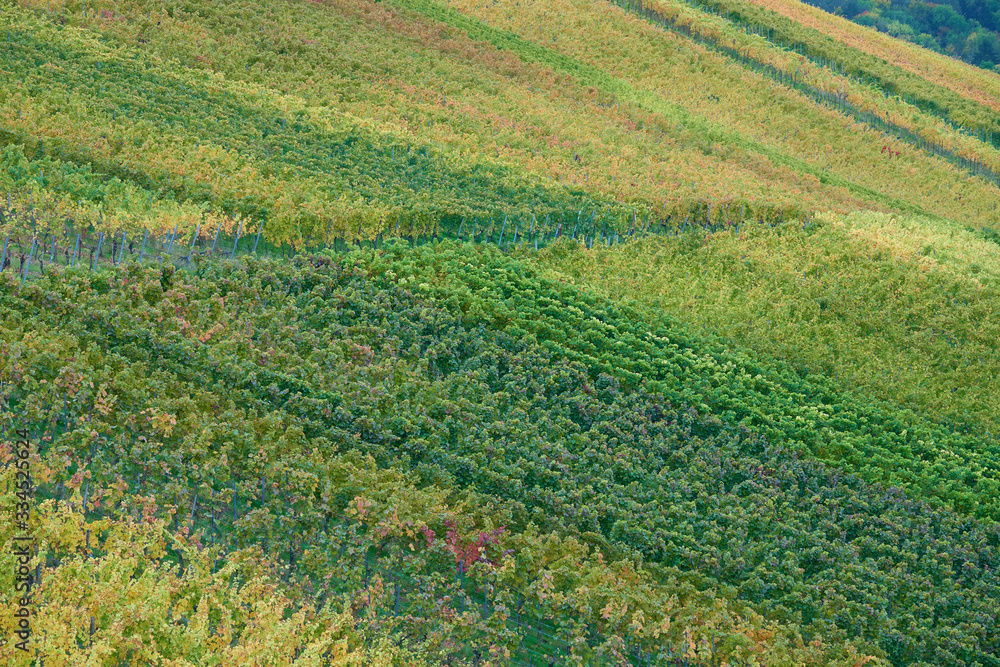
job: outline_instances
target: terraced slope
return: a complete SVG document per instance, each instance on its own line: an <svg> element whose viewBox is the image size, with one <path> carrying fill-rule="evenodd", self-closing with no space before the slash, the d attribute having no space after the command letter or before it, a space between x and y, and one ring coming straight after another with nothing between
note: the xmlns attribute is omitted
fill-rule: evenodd
<svg viewBox="0 0 1000 667"><path fill-rule="evenodd" d="M1000 393L997 342L1000 161L996 79L786 3L570 0L329 0L54 2L0 0L0 456L7 464L1 505L21 522L2 527L5 543L28 531L38 539L25 570L36 585L35 657L0 642L3 660L52 664L300 664L891 665L991 666L1000 652ZM33 486L15 473L18 427L28 429ZM20 564L3 553L2 590L13 590ZM0 623L7 638L18 622L12 611Z"/></svg>
<svg viewBox="0 0 1000 667"><path fill-rule="evenodd" d="M497 253L430 247L288 263L260 262L211 267L200 277L132 264L114 275L57 271L24 287L3 275L4 424L37 429L38 458L31 462L39 487L32 531L46 537L40 546L41 607L36 626L43 655L94 655L89 647L73 647L74 636L88 637L87 616L66 610L87 609L108 663L140 654L197 661L219 636L193 623L195 610L225 625L232 600L254 603L259 592L226 589L248 581L238 566L274 573L258 582L280 592L258 611L261 624L285 609L302 616L286 639L232 634L233 645L251 652L255 644L286 661L311 651L322 665L346 650L370 658L475 664L477 654L523 665L549 655L601 665L685 655L705 663L722 659L848 665L864 656L870 642L841 633L813 642L796 623L760 613L689 565L665 568L664 556L626 538L632 503L646 503L634 488L617 508L604 491L629 488L629 478L670 454L622 439L636 423L656 418L647 437L713 449L734 446L748 436L722 432L714 417L683 416L654 395L619 390L614 376L596 372L550 335L531 341L493 317L511 306L492 294L471 294L485 278L528 270L523 287L538 286L528 268ZM147 621L137 625L126 612L129 599L110 588L66 590L53 582L72 580L73 571L116 571L115 532L134 523L140 507L148 532L135 537L152 555L131 567L169 569L185 583L180 590L159 590L165 606L144 605ZM414 272L443 262L460 271L432 286ZM551 309L550 298L523 290L533 308ZM214 561L228 565L221 581L200 569ZM550 318L555 334L570 323ZM338 626L322 632L332 613ZM73 559L78 552L101 563Z"/></svg>
<svg viewBox="0 0 1000 667"><path fill-rule="evenodd" d="M802 379L783 366L724 351L664 320L546 280L525 263L488 248L441 245L350 254L341 260L211 267L199 278L135 267L96 277L78 270L21 288L7 281L4 288L5 371L13 414L41 424L54 438L43 446L44 495L58 498L65 484L79 505L92 490L121 484L149 495L149 511L169 521L174 508L184 508L176 529L205 546L233 530L243 544L266 539L273 557L294 565L295 580L308 589L330 574L329 594L365 590L358 552L389 560L399 547L407 555L394 566L445 587L464 549L489 556L468 577L494 576L488 597L513 620L519 594L539 608L584 653L621 640L663 661L691 636L700 655L737 660L757 651L767 664L792 655L796 664L847 664L865 652L896 664L982 661L995 650L997 526L909 498L900 490L863 481L882 465L904 477L917 463L870 449L855 474L808 461L809 432L839 430L829 441L871 448L891 434L889 420L929 438L936 427L915 415L885 415L813 377ZM434 655L459 657L483 640L518 649L518 634L487 623L457 646L436 646ZM428 620L403 615L386 629L414 649ZM392 617L392 587L373 593ZM795 430L806 413L825 425Z"/></svg>
<svg viewBox="0 0 1000 667"><path fill-rule="evenodd" d="M601 231L698 220L774 219L819 210L888 210L929 214L978 226L994 226L996 186L989 174L1000 165L994 148L957 133L917 108L894 110L859 92L844 92L850 77L804 75L802 66L768 46L754 55L732 40L738 25L680 5L664 5L663 11L683 14L684 31L652 22L620 6L591 2L445 5L419 0L386 3L270 1L264 3L185 6L135 3L10 6L0 27L6 102L0 108L3 141L14 150L2 186L12 192L12 207L43 209L49 228L61 235L63 222L115 234L178 230L178 239L211 238L213 228L262 227L265 240L302 244L414 234L444 227L455 233L464 224L579 226L592 236ZM108 178L118 178L127 192L105 192Z"/></svg>

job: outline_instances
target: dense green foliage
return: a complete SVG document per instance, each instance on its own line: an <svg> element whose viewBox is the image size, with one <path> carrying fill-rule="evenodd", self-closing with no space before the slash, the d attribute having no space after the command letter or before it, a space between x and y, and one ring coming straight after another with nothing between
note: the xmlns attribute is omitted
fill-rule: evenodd
<svg viewBox="0 0 1000 667"><path fill-rule="evenodd" d="M12 461L11 426L28 426L39 450L29 459L37 486L30 528L39 538L38 646L46 664L193 663L281 665L370 664L531 665L557 654L564 664L852 666L1000 666L1000 321L996 178L1000 170L1000 77L786 0L235 0L223 4L191 0L0 1L0 241L9 270L0 261L0 462ZM1 555L0 587L10 588L13 556ZM3 489L0 509L9 510L26 491Z"/></svg>
<svg viewBox="0 0 1000 667"><path fill-rule="evenodd" d="M262 416L280 409L299 424L267 449L296 469L316 469L309 452L359 450L383 466L398 465L422 486L475 490L481 511L490 506L508 529L574 536L617 559L633 553L668 582L679 571L699 588L736 596L769 618L836 644L851 638L882 652L893 664L976 664L996 650L998 536L996 524L981 523L799 458L790 448L815 448L803 415L826 424L829 444L842 442L884 462L878 467L845 456L845 465L877 479L890 472L917 480L937 469L887 449L895 438L904 443L903 419L790 370L721 349L662 318L658 321L537 275L530 265L488 249L446 244L350 253L339 261L279 266L250 260L237 267L205 266L200 279L181 283L182 274L127 272L5 290L5 345L12 352L29 321L65 333L64 352L15 363L5 372L26 386L59 379L61 356L82 344L73 372L91 375L104 354L117 360L100 381L129 416L148 406L177 420L179 433L130 452L124 431L109 451L131 459L130 468L104 470L130 477L138 465L168 495L228 473L243 480L260 476L259 445L204 422L207 396L186 399L175 389L156 396L141 380L146 374L233 400L228 408ZM292 534L310 535L321 519L320 490L300 475ZM973 442L913 416L905 423L910 432L926 432L958 449ZM988 513L991 501L939 483L948 499ZM180 481L177 473L197 470L197 478Z"/></svg>
<svg viewBox="0 0 1000 667"><path fill-rule="evenodd" d="M491 280L480 277L479 270L465 266L460 255L440 254L407 267L413 281L447 289L448 280L469 281L476 290L467 292L468 308L482 307L516 339L529 335L561 347L569 360L582 363L592 376L602 373L617 377L628 387L646 386L660 392L675 405L686 404L703 411L711 411L728 422L746 425L772 440L788 444L862 473L873 481L902 484L916 494L939 499L964 512L992 518L997 513L992 490L997 483L998 465L979 432L955 431L892 404L874 402L838 391L836 382L817 373L803 376L784 364L772 364L745 351L702 341L639 306L592 305L571 288L547 282L543 289L519 270L506 270L500 263ZM697 244L699 237L691 233L686 240ZM966 478L975 478L978 485L970 485Z"/></svg>
<svg viewBox="0 0 1000 667"><path fill-rule="evenodd" d="M403 452L418 454L426 449L408 436L426 423L436 441L469 419L477 426L501 426L489 396L464 391L479 384L483 374L473 367L503 362L492 345L446 376L427 363L427 351L461 339L471 347L481 347L485 332L480 326L442 332L448 312L403 288L387 291L368 280L367 260L352 254L347 261L320 268L255 262L237 271L219 266L206 271L208 280L184 281L184 274L139 269L135 264L114 274L52 273L20 290L8 278L3 326L4 372L16 422L61 424L45 447L46 493L58 498L64 483L77 502L123 484L150 496L149 508L185 515L180 534L207 545L210 525L234 530L241 543L263 539L277 555L292 553L299 568L324 582L324 595L354 595L368 575L360 554L373 548L420 577L421 602L428 606L413 619L402 619L404 635L447 637L464 623L463 641L434 648L453 658L475 653L478 633L507 644L511 636L472 624L476 619L437 618L434 604L451 608L450 570L423 572L422 566L476 556L476 528L505 536L490 558L517 558L494 573L492 586L519 584L546 616L579 633L588 619L600 629L599 640L621 647L622 635L662 650L703 651L717 644L723 655L745 656L748 649L778 663L854 664L844 643L804 645L795 639L794 627L768 627L742 605L699 591L683 575L634 572L629 546L600 543L615 563L587 553L587 539L558 520L528 529L524 522L533 515L524 505L457 487L449 489L459 509L442 504L443 492L413 490L412 481L461 476L453 461L422 461L415 470L405 454L395 470L377 471L354 450L373 452L384 464ZM482 481L483 467L469 464L471 482ZM238 511L239 521L227 528L225 513ZM491 600L516 608L516 595ZM578 534L576 545L559 535Z"/></svg>
<svg viewBox="0 0 1000 667"><path fill-rule="evenodd" d="M820 215L807 226L791 223L775 226L743 225L738 233L731 230L704 235L699 241L688 238L655 238L612 251L541 253L539 265L556 269L562 278L597 288L616 298L634 298L698 329L708 329L770 357L782 359L806 373L809 367L849 389L861 387L889 403L898 403L925 416L984 431L984 443L975 449L994 452L1000 437L1000 360L995 353L1000 331L1000 266L992 236L926 220L867 214L844 217Z"/></svg>
<svg viewBox="0 0 1000 667"><path fill-rule="evenodd" d="M894 36L958 58L986 69L992 69L1000 59L1000 4L990 1L972 2L957 0L941 3L891 1L887 3L868 0L809 0L809 4L846 17L859 24L869 26Z"/></svg>

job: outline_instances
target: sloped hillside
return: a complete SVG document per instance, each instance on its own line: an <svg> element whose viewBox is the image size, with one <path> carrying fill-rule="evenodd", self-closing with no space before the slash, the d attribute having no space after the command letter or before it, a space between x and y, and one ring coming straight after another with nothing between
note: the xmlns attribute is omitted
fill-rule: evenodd
<svg viewBox="0 0 1000 667"><path fill-rule="evenodd" d="M998 383L1000 78L797 3L750 0L493 0L330 0L51 2L0 0L0 411L5 543L31 546L0 555L5 605L0 654L5 664L516 665L994 665L1000 652L1000 387ZM27 653L12 640L25 617L31 629ZM14 594L27 581L35 592L30 604Z"/></svg>
<svg viewBox="0 0 1000 667"><path fill-rule="evenodd" d="M392 235L508 218L514 226L547 219L590 232L699 220L771 219L818 210L891 210L935 215L976 225L994 225L996 150L938 123L929 113L873 99L831 64L816 71L807 58L740 31L742 25L677 4L651 8L676 18L683 31L606 2L443 5L414 0L395 3L273 2L249 4L21 4L4 12L3 67L7 92L0 114L4 141L11 147L4 185L19 204L49 211L50 225L69 219L113 234L150 228L209 238L220 217L243 216L252 230L266 220L264 239L302 243Z"/></svg>
<svg viewBox="0 0 1000 667"><path fill-rule="evenodd" d="M145 513L173 523L182 546L217 549L223 544L261 544L298 586L353 598L361 615L379 610L398 620L383 631L439 659L498 641L517 654L518 632L478 615L474 577L493 577L480 592L511 620L519 606L548 621L582 623L561 629L582 657L629 642L644 655L706 651L702 656L828 662L865 652L902 664L947 658L971 664L996 650L990 623L966 626L969 616L986 620L996 614L997 524L980 522L862 481L879 464L908 473L879 443L904 425L930 439L936 428L912 414L894 417L782 366L723 351L661 317L626 309L540 278L530 267L488 248L448 245L351 254L335 262L249 263L207 271L198 279L133 266L116 277L53 274L42 283L5 289L5 376L15 380L7 412L50 434L38 462L42 497L90 501L94 536L111 529L104 518L123 495L140 492ZM444 634L455 620L413 618L416 590L405 588L406 617L391 615L399 599L388 582L358 602L364 559L428 581L418 592L456 601L452 578L463 555L472 564L465 587L473 633L460 646L427 646L419 640L429 626ZM799 453L817 427L797 428L804 413L824 422L820 429L857 448L860 475L806 461ZM930 605L938 625L912 630L924 604ZM203 581L187 595L194 610L208 583ZM831 417L809 405L821 400Z"/></svg>

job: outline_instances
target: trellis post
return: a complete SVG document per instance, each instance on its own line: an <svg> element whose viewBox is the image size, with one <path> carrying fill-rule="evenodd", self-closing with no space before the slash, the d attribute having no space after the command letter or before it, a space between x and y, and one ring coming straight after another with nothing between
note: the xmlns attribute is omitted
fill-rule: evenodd
<svg viewBox="0 0 1000 667"><path fill-rule="evenodd" d="M169 256L172 249L172 246L175 238L179 223L175 223L175 228L171 234L168 241L168 245L165 253L161 254L160 260L162 265L163 259L163 254Z"/></svg>
<svg viewBox="0 0 1000 667"><path fill-rule="evenodd" d="M264 221L262 218L256 237L252 254L256 254L259 241L264 223ZM328 225L327 236L329 232L329 227ZM331 223L332 225L332 220Z"/></svg>
<svg viewBox="0 0 1000 667"><path fill-rule="evenodd" d="M214 254L219 234L221 230L221 225L222 223L221 218L214 238L212 248L210 252L210 256L214 256Z"/></svg>
<svg viewBox="0 0 1000 667"><path fill-rule="evenodd" d="M196 230L193 236L191 246L189 250L189 253L186 259L187 262L190 262L193 252L200 230L200 223L196 226Z"/></svg>
<svg viewBox="0 0 1000 667"><path fill-rule="evenodd" d="M32 261L33 253L37 239L33 238L32 246L29 255L28 261L26 266L25 271L22 277L22 286L26 280L27 275L30 270L30 266Z"/></svg>
<svg viewBox="0 0 1000 667"><path fill-rule="evenodd" d="M242 230L243 222L242 218L241 218L233 248L231 252L230 258L233 259L235 255L235 251L237 247L240 236Z"/></svg>
<svg viewBox="0 0 1000 667"><path fill-rule="evenodd" d="M100 253L102 247L103 239L103 232L99 232L99 240L94 259L92 266L92 270L96 270L97 264L99 263Z"/></svg>
<svg viewBox="0 0 1000 667"><path fill-rule="evenodd" d="M123 231L123 237L118 259L117 263L120 264L122 260L127 238L127 231Z"/></svg>

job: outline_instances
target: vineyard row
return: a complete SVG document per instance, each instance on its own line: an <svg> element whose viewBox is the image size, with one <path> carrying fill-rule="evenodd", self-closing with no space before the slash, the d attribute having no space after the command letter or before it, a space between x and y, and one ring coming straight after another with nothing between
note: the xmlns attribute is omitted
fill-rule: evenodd
<svg viewBox="0 0 1000 667"><path fill-rule="evenodd" d="M423 561L406 557L405 545L377 544L349 507L339 512L324 512L321 525L314 515L314 524L293 509L287 471L283 480L261 475L259 481L233 478L229 488L218 487L213 480L183 480L187 491L177 492L177 478L149 480L156 463L146 460L126 471L114 447L100 448L96 442L113 443L117 438L106 434L95 439L79 469L92 469L92 464L115 456L115 475L88 481L67 501L66 491L70 476L32 488L36 501L53 500L81 513L85 524L97 526L102 519L119 520L130 517L127 503L94 502L94 491L135 475L133 501L143 497L143 486L175 489L168 503L155 506L173 529L205 540L205 546L216 551L215 562L225 561L227 551L259 544L265 553L278 553L268 548L274 543L287 558L282 577L315 592L317 605L340 594L361 601L371 619L393 620L434 614L428 599L475 617L471 622L489 634L490 620L500 611L503 627L520 637L509 664L527 667L572 664L568 659L573 641L557 622L559 609L552 609L536 587L516 587L492 574L495 564L484 555L474 563L466 563L451 552L437 553ZM708 662L686 658L682 644L653 646L633 640L625 644L629 664L637 667L662 666L716 665L720 661L713 638ZM58 435L68 433L89 420L64 408L53 421L32 424L33 443L56 442ZM320 571L303 564L304 551L319 548L338 555ZM85 551L87 558L101 557L96 534L92 547L90 529L86 530ZM34 569L32 586L37 591L45 580L41 562ZM601 636L592 626L585 632L593 645L600 643ZM60 559L45 557L45 568L60 567ZM89 633L91 637L101 629L91 615ZM185 565L182 551L175 553L182 577ZM0 430L0 440L8 434L9 413ZM590 664L619 664L606 657ZM36 457L41 460L48 451L39 446ZM239 489L260 489L257 494L247 491L241 497ZM137 434L130 434L134 446ZM183 616L176 622L187 623Z"/></svg>
<svg viewBox="0 0 1000 667"><path fill-rule="evenodd" d="M872 111L863 110L850 103L844 95L835 95L804 82L793 72L781 70L746 53L722 44L710 36L694 30L690 26L645 5L639 0L608 0L613 3L660 26L664 29L680 33L781 84L798 90L817 103L830 107L881 133L907 143L936 156L962 169L972 175L985 179L1000 188L1000 176L979 160L973 160L957 154L938 142L929 141L908 129L898 125ZM758 34L772 42L775 38L765 31L754 32L748 27L748 34ZM994 141L992 134L982 140ZM829 64L824 59L818 65ZM995 139L1000 143L1000 136Z"/></svg>

